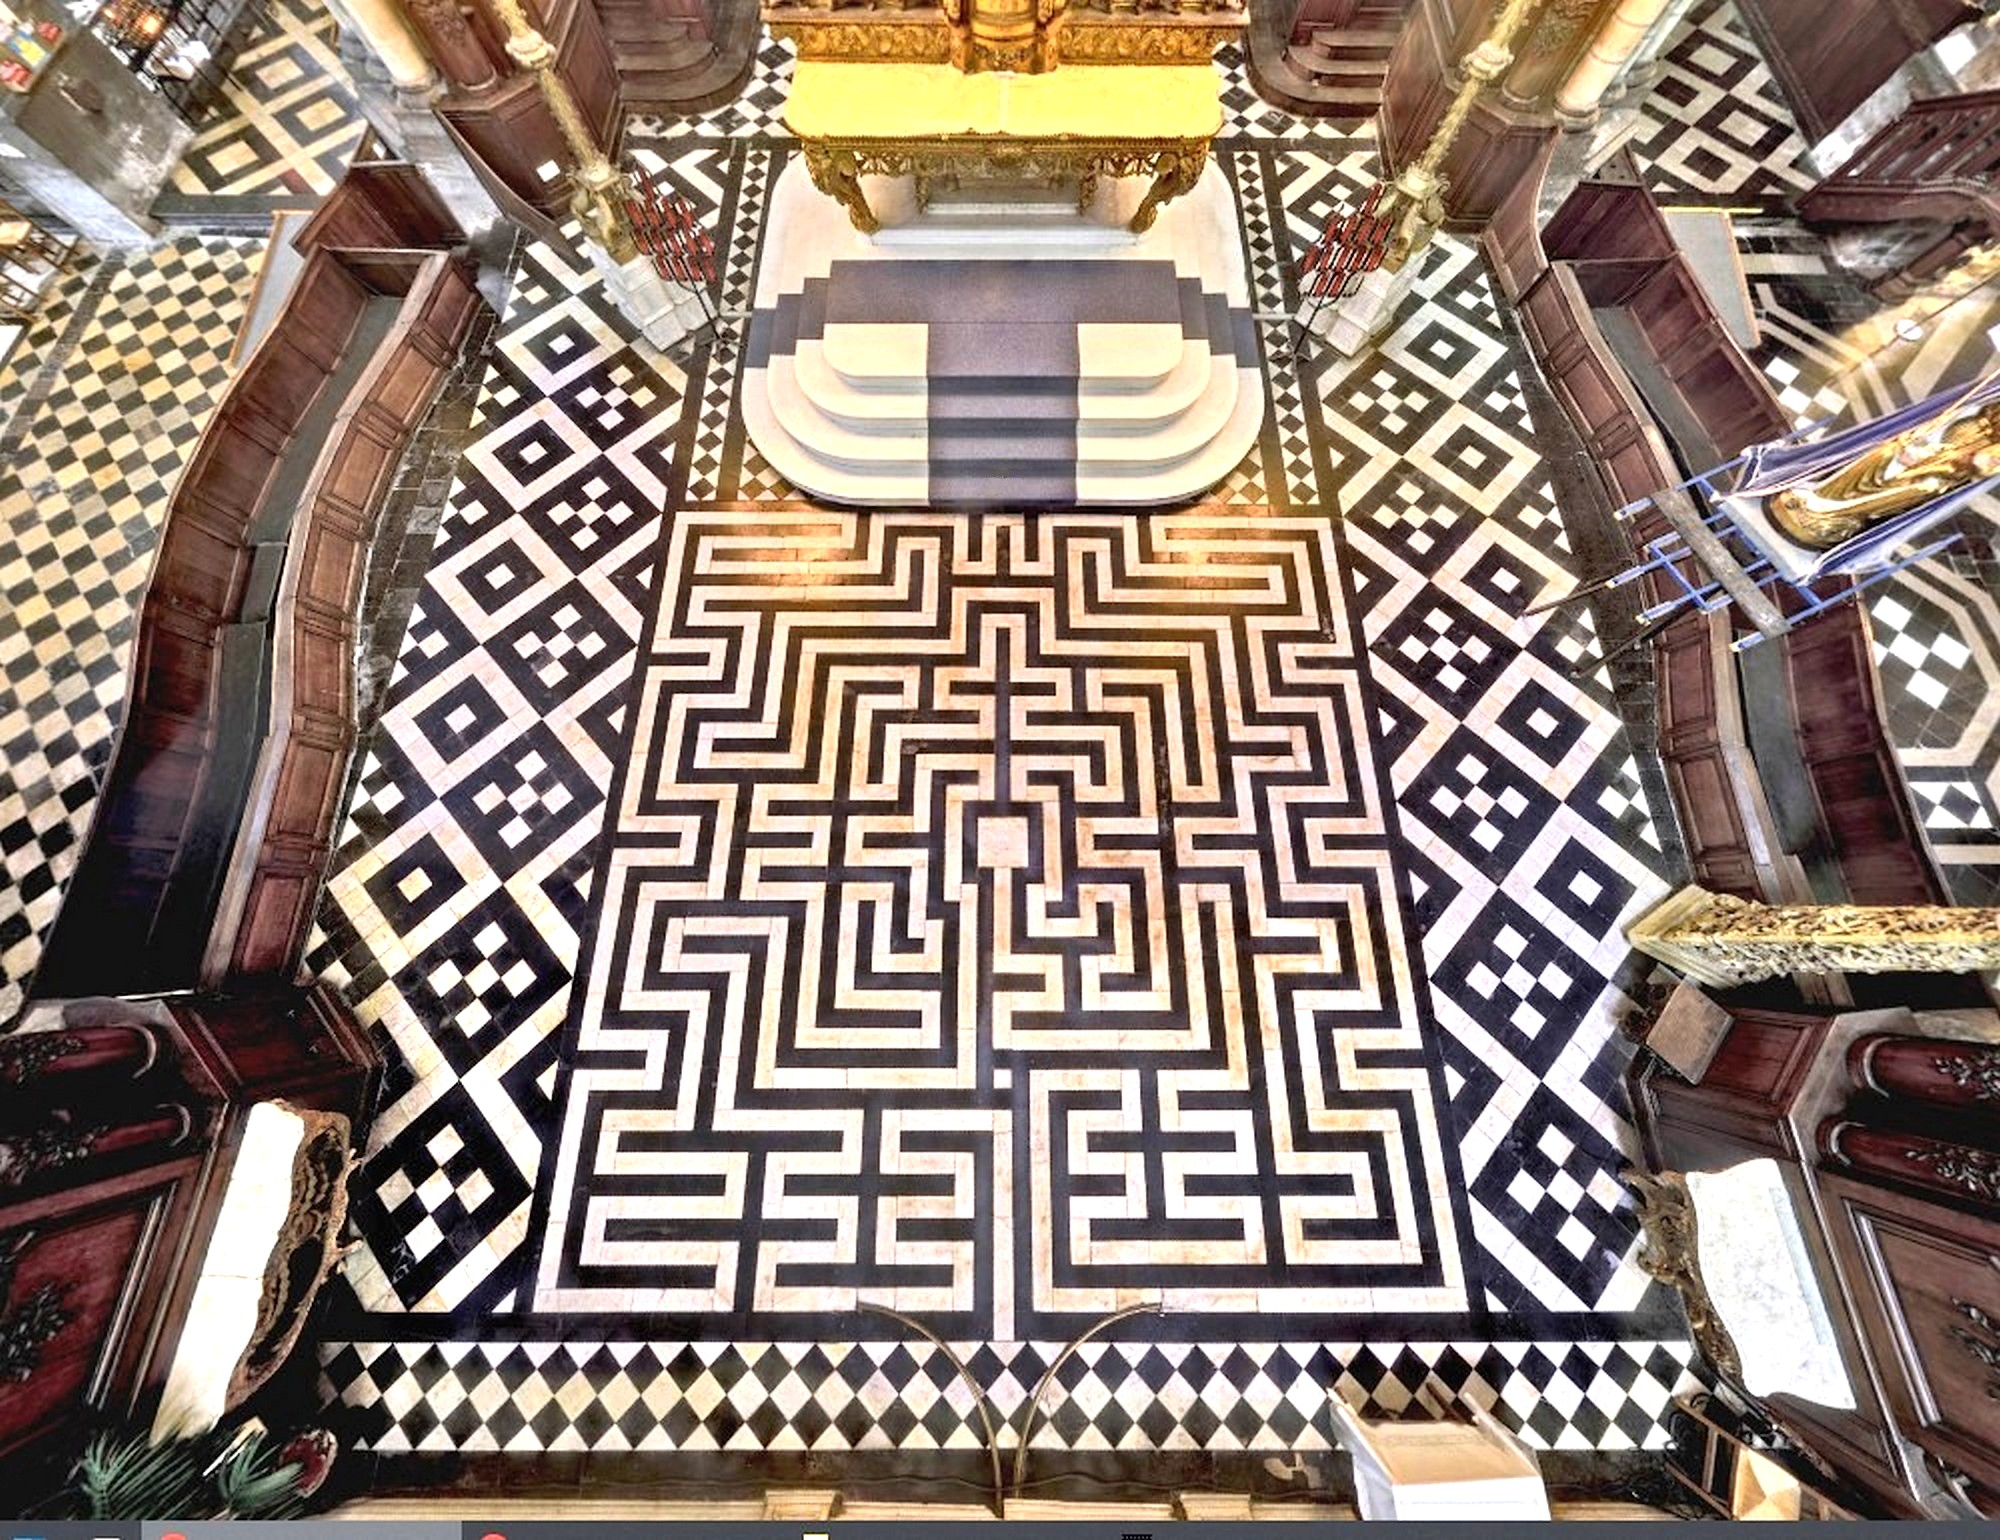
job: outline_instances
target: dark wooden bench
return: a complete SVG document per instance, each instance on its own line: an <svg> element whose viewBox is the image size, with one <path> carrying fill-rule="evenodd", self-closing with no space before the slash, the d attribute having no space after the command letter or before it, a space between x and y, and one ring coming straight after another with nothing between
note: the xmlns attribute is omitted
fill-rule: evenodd
<svg viewBox="0 0 2000 1540"><path fill-rule="evenodd" d="M1528 340L1559 403L1579 432L1608 507L1622 507L1735 454L1791 428L1763 379L1726 333L1646 190L1634 182L1583 182L1541 230L1535 226L1535 186L1526 185L1489 229L1484 241L1504 294L1517 305ZM1791 699L1786 707L1823 869L1837 878L1840 893L1816 892L1780 827L1751 751L1730 614L1688 615L1667 628L1654 645L1659 747L1696 881L1712 890L1780 902L1835 898L1880 905L1950 902L1884 727L1866 614L1858 604L1832 610L1767 645L1780 650ZM1627 352L1639 348L1647 395L1606 334L1613 328ZM1655 513L1631 524L1634 548L1665 528ZM1666 597L1665 579L1647 578L1643 604Z"/></svg>
<svg viewBox="0 0 2000 1540"><path fill-rule="evenodd" d="M469 261L442 250L327 248L310 253L283 308L219 403L171 501L138 623L126 710L88 841L37 979L37 994L112 993L219 983L225 976L288 975L295 969L332 838L355 729L354 634L367 552L395 466L481 306Z"/></svg>

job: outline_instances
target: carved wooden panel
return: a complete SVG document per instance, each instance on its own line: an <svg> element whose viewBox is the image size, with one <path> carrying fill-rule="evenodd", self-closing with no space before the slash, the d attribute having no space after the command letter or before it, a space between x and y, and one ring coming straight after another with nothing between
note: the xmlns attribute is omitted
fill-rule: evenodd
<svg viewBox="0 0 2000 1540"><path fill-rule="evenodd" d="M1808 5L1796 0L1739 0L1739 9L1796 114L1808 140L1825 137L1917 53L1977 11L1960 0L1822 0Z"/></svg>
<svg viewBox="0 0 2000 1540"><path fill-rule="evenodd" d="M1798 747L1807 771L1824 838L1839 866L1852 903L1889 905L1951 902L1884 728L1866 618L1857 605L1826 613L1792 632L1782 641L1796 710Z"/></svg>
<svg viewBox="0 0 2000 1540"><path fill-rule="evenodd" d="M439 98L436 109L461 140L475 162L475 168L542 215L565 218L567 187L566 178L544 179L539 168L552 163L566 174L574 162L532 77L521 72L479 93L451 93ZM618 76L595 5L589 0L552 0L540 28L557 51L557 65L597 143L616 159L624 123Z"/></svg>
<svg viewBox="0 0 2000 1540"><path fill-rule="evenodd" d="M352 248L448 248L462 243L464 235L439 197L415 166L399 162L356 162L293 238L293 247L304 254L323 247Z"/></svg>
<svg viewBox="0 0 2000 1540"><path fill-rule="evenodd" d="M142 1200L0 1233L0 1385L0 1458L37 1438L49 1426L65 1419L87 1400L96 1382L124 1291L127 1274L147 1234L150 1204Z"/></svg>
<svg viewBox="0 0 2000 1540"><path fill-rule="evenodd" d="M273 623L276 672L270 729L254 775L250 800L202 970L205 978L289 976L297 964L332 843L356 728L353 672L355 629L368 551L390 477L480 305L469 267L437 253L414 268L398 318L347 398L304 490Z"/></svg>
<svg viewBox="0 0 2000 1540"><path fill-rule="evenodd" d="M13 1037L0 1067L0 1138L17 1137L45 1117L46 1104L69 1105L108 1125L130 1127L168 1105L192 1112L184 1138L163 1156L155 1145L64 1163L31 1190L0 1182L0 1459L6 1460L8 1506L24 1509L59 1480L80 1426L147 1416L178 1340L249 1106L271 1097L361 1123L373 1104L378 1066L373 1051L329 989L227 999L184 995L166 1002L62 1001L60 1028Z"/></svg>
<svg viewBox="0 0 2000 1540"><path fill-rule="evenodd" d="M56 1450L81 1418L100 1410L118 1418L129 1414L163 1370L187 1295L175 1279L181 1241L195 1224L208 1162L199 1153L0 1205L0 1333L22 1343L12 1369L26 1378L0 1377L0 1458L8 1461L10 1495L19 1500L33 1492L38 1454Z"/></svg>
<svg viewBox="0 0 2000 1540"><path fill-rule="evenodd" d="M2000 1223L1950 1207L1876 1189L1830 1170L1821 1170L1820 1186L1834 1210L1834 1242L1860 1294L1862 1327L1884 1375L1884 1390L1899 1426L1928 1452L1971 1477L1990 1493L2000 1492Z"/></svg>
<svg viewBox="0 0 2000 1540"><path fill-rule="evenodd" d="M1799 1160L1784 1120L1829 1029L1825 1018L1735 1009L1736 1021L1699 1086L1686 1083L1648 1055L1636 1061L1629 1083L1647 1165L1654 1170L1717 1171L1751 1158L1778 1160L1799 1217L1810 1263L1855 1392L1857 1406L1850 1411L1775 1394L1766 1407L1790 1432L1865 1488L1888 1515L1918 1517L1908 1487L1889 1409L1877 1394L1864 1357L1862 1313L1844 1279L1846 1265L1818 1220L1808 1187L1811 1176ZM1732 1040L1746 1028L1749 1034L1740 1045Z"/></svg>
<svg viewBox="0 0 2000 1540"><path fill-rule="evenodd" d="M42 970L44 991L61 992L192 982L192 977L167 978L155 970L166 930L199 921L169 917L182 854L192 846L216 765L224 666L223 629L240 619L257 539L272 516L265 503L290 444L348 343L368 294L338 263L322 258L308 262L274 330L248 360L201 439L165 515L161 544L140 614L130 697L90 840L65 903L68 914L89 918L58 925Z"/></svg>

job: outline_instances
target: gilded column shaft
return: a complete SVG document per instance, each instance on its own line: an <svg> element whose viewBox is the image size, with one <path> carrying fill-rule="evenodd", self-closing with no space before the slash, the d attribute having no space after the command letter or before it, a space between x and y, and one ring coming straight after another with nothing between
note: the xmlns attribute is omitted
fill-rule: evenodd
<svg viewBox="0 0 2000 1540"><path fill-rule="evenodd" d="M625 207L626 180L609 161L584 118L567 83L556 67L556 49L529 23L518 0L490 0L508 32L507 52L524 68L533 73L551 115L576 162L571 208L588 237L622 266L638 255Z"/></svg>
<svg viewBox="0 0 2000 1540"><path fill-rule="evenodd" d="M1399 270L1427 245L1445 219L1443 165L1468 116L1486 87L1505 73L1514 58L1511 48L1514 37L1530 19L1541 0L1504 0L1490 32L1461 62L1462 82L1422 153L1393 182L1386 212L1395 212L1397 220L1383 265L1391 271Z"/></svg>
<svg viewBox="0 0 2000 1540"><path fill-rule="evenodd" d="M1691 887L1682 890L1627 928L1627 938L1636 949L1701 984L1728 987L1797 972L1854 973L1907 972L1974 973L2000 969L2000 908L1767 905Z"/></svg>

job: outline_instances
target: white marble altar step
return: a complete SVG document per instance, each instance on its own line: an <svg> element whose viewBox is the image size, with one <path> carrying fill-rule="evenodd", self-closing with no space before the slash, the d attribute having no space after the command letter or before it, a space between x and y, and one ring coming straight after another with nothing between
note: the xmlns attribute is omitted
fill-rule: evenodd
<svg viewBox="0 0 2000 1540"><path fill-rule="evenodd" d="M1202 345L1187 344L1173 368L1143 391L1125 388L1126 381L1087 377L1078 382L1073 405L1078 422L1142 432L1190 409L1203 393L1219 382L1218 371L1234 366ZM932 416L929 382L922 376L903 376L894 389L874 388L841 373L830 364L820 343L802 342L792 360L798 387L826 416L861 433L897 433ZM983 392L953 391L954 401L993 402L989 415L1002 415L1008 403L1019 403L1021 394L1001 388ZM972 406L959 406L961 415L978 409Z"/></svg>
<svg viewBox="0 0 2000 1540"><path fill-rule="evenodd" d="M956 458L1041 460L1057 454L1045 445L1060 433L1060 453L1080 468L1119 464L1142 468L1176 465L1220 434L1234 417L1243 371L1228 357L1213 359L1209 385L1185 406L1146 423L1082 419L1067 411L1061 417L1025 409L1032 405L1069 405L1068 401L1034 403L1001 396L928 400L924 417L860 423L831 414L802 386L791 358L777 358L760 371L770 409L800 447L830 465L862 469L872 463L917 463L949 454ZM973 445L986 445L988 453L973 454Z"/></svg>
<svg viewBox="0 0 2000 1540"><path fill-rule="evenodd" d="M995 229L1005 229L1009 244L1019 249L1046 247L1069 253L1083 247L1128 251L1140 238L1122 227L1091 221L1067 204L1010 204L967 200L941 207L936 205L918 219L881 230L874 238L878 247L920 249L931 255L941 250L960 251L989 241Z"/></svg>
<svg viewBox="0 0 2000 1540"><path fill-rule="evenodd" d="M828 365L860 391L907 392L923 385L944 350L952 322L917 329L927 334L921 342L909 335L913 328L893 323L829 327L821 347ZM1081 377L1097 393L1148 391L1164 383L1182 360L1186 339L1178 326L1121 326L1114 329L1085 325L1077 327ZM1022 378L1002 349L1024 338L996 338L990 373L959 375L977 388L1005 389L1009 381Z"/></svg>
<svg viewBox="0 0 2000 1540"><path fill-rule="evenodd" d="M964 204L869 241L792 165L776 183L742 382L741 409L748 436L776 473L814 499L866 506L1154 505L1195 497L1225 477L1252 448L1266 412L1236 214L1221 172L1213 167L1194 193L1169 205L1146 235L1093 225L1066 210L981 208Z"/></svg>
<svg viewBox="0 0 2000 1540"><path fill-rule="evenodd" d="M977 493L953 493L934 481L931 459L838 465L799 445L766 406L745 403L745 416L764 459L786 480L823 502L868 507L947 506L969 502L987 506L1058 504L1143 506L1183 501L1222 480L1241 460L1262 422L1262 403L1247 392L1240 393L1226 431L1166 463L1100 462L1089 467L1064 465L1054 460L1015 460L990 464L959 464L956 470L976 476Z"/></svg>

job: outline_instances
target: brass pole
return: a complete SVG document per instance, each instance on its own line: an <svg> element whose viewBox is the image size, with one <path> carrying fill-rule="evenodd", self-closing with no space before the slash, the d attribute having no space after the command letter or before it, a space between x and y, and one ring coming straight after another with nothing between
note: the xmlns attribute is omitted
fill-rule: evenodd
<svg viewBox="0 0 2000 1540"><path fill-rule="evenodd" d="M993 1483L993 1508L995 1517L1004 1519L1006 1495L996 1428L987 1396L959 1354L923 1322L888 1307L857 1300L857 1309L886 1316L920 1333L944 1354L969 1392L984 1427Z"/></svg>
<svg viewBox="0 0 2000 1540"><path fill-rule="evenodd" d="M518 0L489 0L508 32L507 52L532 74L575 161L570 206L587 236L603 248L619 266L638 255L626 210L627 183L594 139L567 84L555 68L556 50L529 22Z"/></svg>
<svg viewBox="0 0 2000 1540"><path fill-rule="evenodd" d="M1447 181L1440 169L1473 106L1488 84L1500 77L1512 62L1511 42L1530 17L1541 0L1502 0L1489 35L1459 61L1464 79L1422 154L1390 184L1387 212L1397 212L1397 221L1383 265L1396 271L1425 248L1447 217L1442 198Z"/></svg>

